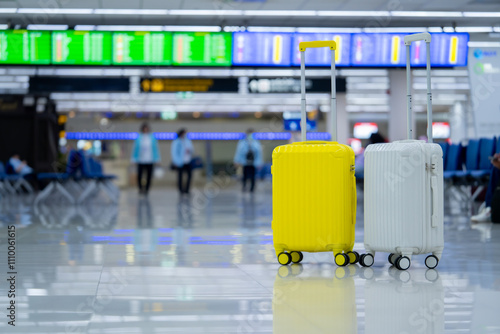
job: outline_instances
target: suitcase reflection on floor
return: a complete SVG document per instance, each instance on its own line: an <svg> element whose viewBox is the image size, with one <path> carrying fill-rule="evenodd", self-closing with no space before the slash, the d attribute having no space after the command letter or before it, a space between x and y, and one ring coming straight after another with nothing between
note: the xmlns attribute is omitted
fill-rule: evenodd
<svg viewBox="0 0 500 334"><path fill-rule="evenodd" d="M443 285L437 271L433 269L408 271L399 271L395 267L391 267L386 275L366 281L364 292L365 296L365 333L405 334L425 333L430 334L444 333L444 292Z"/></svg>
<svg viewBox="0 0 500 334"><path fill-rule="evenodd" d="M356 266L341 267L335 268L329 266L326 270L319 266L308 267L304 272L301 264L294 264L290 266L282 266L278 269L274 285L273 296L273 333L357 333L354 275L361 269ZM371 270L371 268L361 268Z"/></svg>

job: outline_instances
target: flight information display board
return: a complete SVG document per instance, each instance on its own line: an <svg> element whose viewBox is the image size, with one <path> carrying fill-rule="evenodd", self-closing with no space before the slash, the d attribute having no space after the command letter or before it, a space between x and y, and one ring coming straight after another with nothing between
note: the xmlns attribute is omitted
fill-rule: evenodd
<svg viewBox="0 0 500 334"><path fill-rule="evenodd" d="M44 64L50 64L51 54L51 48L50 31L5 30L3 31L0 31L0 63L5 64L31 64L35 65Z"/></svg>
<svg viewBox="0 0 500 334"><path fill-rule="evenodd" d="M351 66L382 66L386 67L395 66L405 66L406 62L406 51L404 43L404 34L377 33L375 34L360 33L358 34L352 34L351 41Z"/></svg>
<svg viewBox="0 0 500 334"><path fill-rule="evenodd" d="M466 33L438 33L434 34L431 34L431 66L467 66L467 59L469 35ZM411 46L411 62L412 66L426 66L426 44L423 40L417 42L413 42Z"/></svg>
<svg viewBox="0 0 500 334"><path fill-rule="evenodd" d="M173 64L180 66L231 66L231 57L232 33L186 32L174 33L173 40Z"/></svg>
<svg viewBox="0 0 500 334"><path fill-rule="evenodd" d="M67 31L54 31L52 34L52 64L83 65L111 65L111 33L103 31L75 31L69 30Z"/></svg>
<svg viewBox="0 0 500 334"><path fill-rule="evenodd" d="M386 67L395 66L406 66L406 47L404 44L404 36L408 34L377 34L352 34L351 49L351 66L382 66ZM454 66L467 66L467 61L468 45L469 35L466 33L433 33L431 43L431 66L449 67ZM412 66L426 66L426 43L423 41L412 42L410 49L411 61Z"/></svg>
<svg viewBox="0 0 500 334"><path fill-rule="evenodd" d="M233 65L240 66L291 66L291 45L292 35L288 33L260 33L238 32L233 34Z"/></svg>
<svg viewBox="0 0 500 334"><path fill-rule="evenodd" d="M305 41L320 41L333 40L336 42L335 63L339 66L350 66L350 52L351 34L347 33L297 33L293 35L293 44L292 53L293 55L292 64L296 66L300 66L301 60L301 54L299 48L299 43ZM324 47L326 48L320 48L308 49L306 52L306 65L313 66L331 66L331 49Z"/></svg>
<svg viewBox="0 0 500 334"><path fill-rule="evenodd" d="M113 59L112 63L115 65L170 65L172 62L172 33L168 32L159 32L137 31L135 32L119 32L113 33Z"/></svg>

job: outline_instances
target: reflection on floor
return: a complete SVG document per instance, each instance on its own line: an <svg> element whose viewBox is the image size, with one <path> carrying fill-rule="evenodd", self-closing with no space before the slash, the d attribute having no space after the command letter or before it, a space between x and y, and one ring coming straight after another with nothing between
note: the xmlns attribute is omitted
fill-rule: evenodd
<svg viewBox="0 0 500 334"><path fill-rule="evenodd" d="M15 224L17 231L16 328L7 325L7 281L3 277L0 287L0 333L7 333L337 333L500 333L498 311L500 292L500 226L489 224L471 224L459 216L448 217L445 232L446 247L443 258L436 270L427 270L423 263L424 256L416 256L409 271L401 272L389 266L384 254L377 254L373 268L362 268L357 265L341 268L335 267L331 253L305 254L303 265L279 267L273 251L271 223L272 211L270 188L267 184L254 195L240 193L235 189L195 191L190 198L180 198L171 190L155 190L146 198L138 198L136 191L123 191L119 205L93 203L87 206L72 206L57 204L33 207L29 197L0 198L0 248L0 278L7 275L7 226ZM359 211L355 250L363 250L362 212Z"/></svg>

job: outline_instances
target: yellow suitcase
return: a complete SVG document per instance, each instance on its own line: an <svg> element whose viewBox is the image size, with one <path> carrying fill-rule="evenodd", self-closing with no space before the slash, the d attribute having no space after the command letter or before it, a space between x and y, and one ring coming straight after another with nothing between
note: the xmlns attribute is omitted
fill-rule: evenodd
<svg viewBox="0 0 500 334"><path fill-rule="evenodd" d="M359 254L352 251L354 245L356 214L356 185L354 173L354 153L351 147L334 142L306 141L305 111L306 107L305 94L305 64L304 56L306 48L328 46L332 51L332 98L331 107L333 123L336 119L335 82L335 41L324 42L300 42L301 64L302 118L301 122L302 142L279 146L273 152L272 160L273 190L273 242L279 264L299 263L303 257L302 252L333 252L336 265L343 266L358 262ZM333 125L332 140L336 140L336 131Z"/></svg>

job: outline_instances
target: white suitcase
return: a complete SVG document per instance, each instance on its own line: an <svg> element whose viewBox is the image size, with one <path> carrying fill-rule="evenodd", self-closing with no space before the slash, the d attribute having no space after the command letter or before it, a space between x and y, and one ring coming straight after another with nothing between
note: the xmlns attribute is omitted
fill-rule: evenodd
<svg viewBox="0 0 500 334"><path fill-rule="evenodd" d="M430 45L431 37L429 33L408 35L404 39L407 51L407 84L408 140L396 141L389 144L379 144L369 145L365 152L364 197L364 244L367 253L361 256L360 264L368 267L373 264L375 252L389 252L389 262L402 271L410 267L412 255L432 253L425 260L426 267L436 268L444 247L443 226L443 154L440 145L432 143L432 114L430 76ZM424 40L427 44L427 100L428 126L427 130L428 142L412 140L412 124L410 70L410 43L419 40Z"/></svg>

